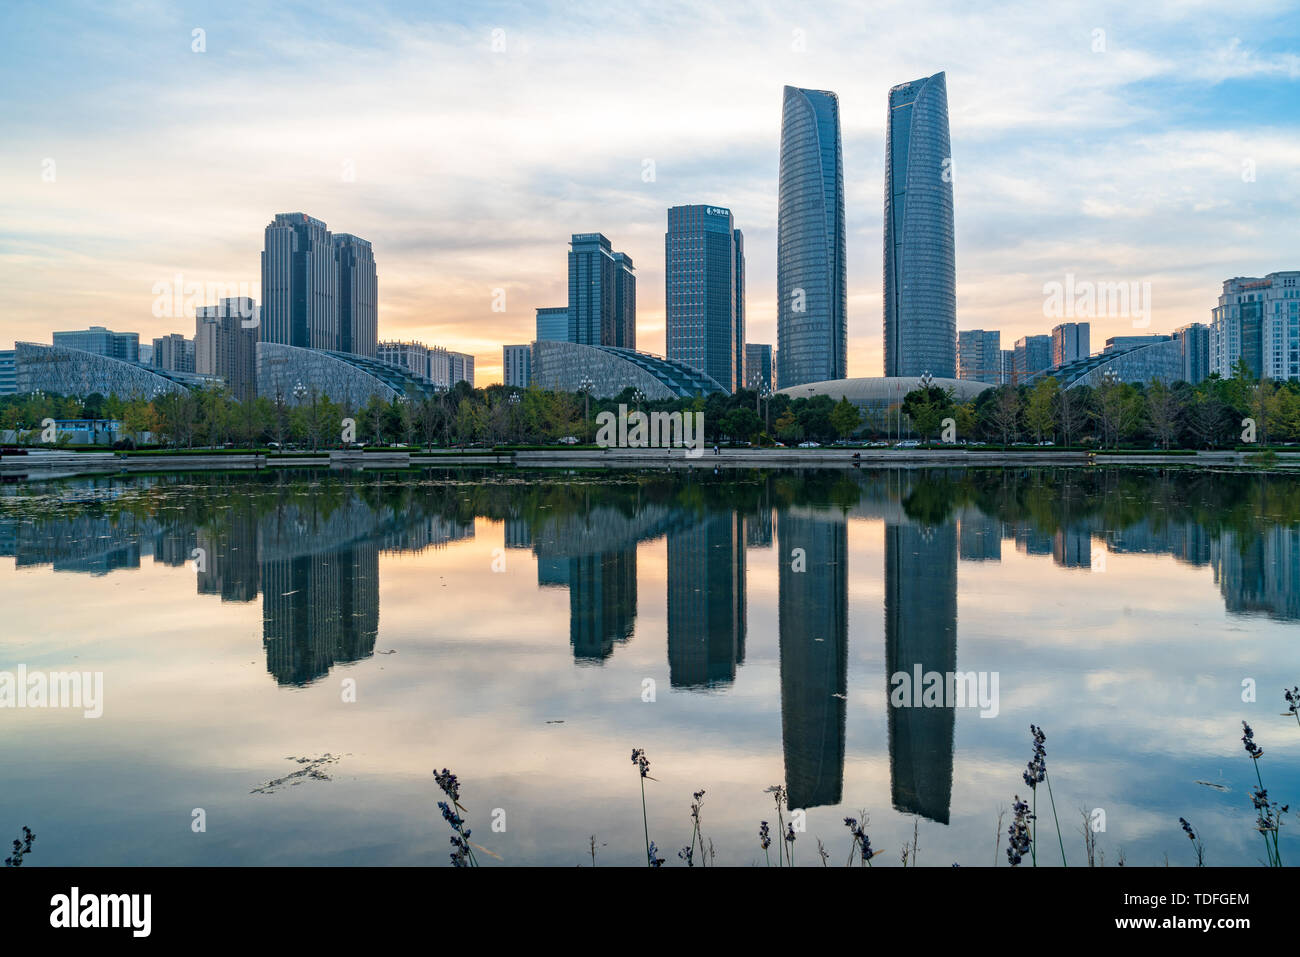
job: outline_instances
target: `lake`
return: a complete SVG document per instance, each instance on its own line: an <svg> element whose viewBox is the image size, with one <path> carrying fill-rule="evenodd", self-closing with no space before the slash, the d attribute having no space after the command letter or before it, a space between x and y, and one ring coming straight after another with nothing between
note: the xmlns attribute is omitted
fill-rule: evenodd
<svg viewBox="0 0 1300 957"><path fill-rule="evenodd" d="M1211 865L1256 865L1266 858L1250 797L1256 772L1240 740L1245 719L1265 753L1258 768L1273 800L1300 803L1300 728L1281 695L1300 680L1300 485L1290 476L1167 469L936 469L716 472L695 471L300 471L104 477L23 482L0 487L0 674L86 673L102 683L97 707L0 706L0 843L28 824L37 835L28 865L447 865L450 848L432 770L454 770L483 864L575 866L596 865L645 865L641 780L630 752L644 748L652 765L644 786L649 835L670 867L693 835L692 793L702 789L701 830L721 865L777 863L758 843L759 821L778 822L770 785L784 787L797 823L795 865L844 864L853 849L843 818L865 816L877 866L897 866L906 843L920 866L1007 866L1005 833L1032 749L1030 723L1043 728L1051 795L1038 785L1038 864L1085 865L1084 812L1092 819L1099 864L1195 864L1180 816L1194 824ZM1284 862L1300 855L1294 806L1279 841Z"/></svg>

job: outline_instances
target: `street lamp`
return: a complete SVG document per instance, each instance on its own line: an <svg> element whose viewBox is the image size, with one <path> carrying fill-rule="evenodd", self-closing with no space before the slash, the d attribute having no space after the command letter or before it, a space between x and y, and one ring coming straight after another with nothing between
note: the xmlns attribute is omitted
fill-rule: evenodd
<svg viewBox="0 0 1300 957"><path fill-rule="evenodd" d="M589 433L590 432L589 419L589 403L591 391L594 387L594 381L589 377L584 377L581 381L579 390L584 394L584 430Z"/></svg>
<svg viewBox="0 0 1300 957"><path fill-rule="evenodd" d="M646 397L643 391L639 388L634 390L633 397L635 404L636 402L637 411L640 412L641 403L645 400Z"/></svg>

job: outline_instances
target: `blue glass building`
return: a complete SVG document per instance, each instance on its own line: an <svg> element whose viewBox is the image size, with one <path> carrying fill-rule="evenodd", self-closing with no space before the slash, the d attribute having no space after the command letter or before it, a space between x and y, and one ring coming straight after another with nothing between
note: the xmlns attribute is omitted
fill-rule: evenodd
<svg viewBox="0 0 1300 957"><path fill-rule="evenodd" d="M743 239L739 230L735 230L730 209L707 205L674 206L668 210L665 255L666 356L702 371L731 391L743 385Z"/></svg>
<svg viewBox="0 0 1300 957"><path fill-rule="evenodd" d="M929 372L938 378L956 377L956 320L954 234L950 139L945 76L943 72L891 88L888 99L884 217L884 376L914 376Z"/></svg>
<svg viewBox="0 0 1300 957"><path fill-rule="evenodd" d="M537 307L536 312L536 328L535 341L568 341L569 330L568 307Z"/></svg>
<svg viewBox="0 0 1300 957"><path fill-rule="evenodd" d="M847 377L847 326L846 243L842 153L838 99L833 92L784 87L780 161L778 211L778 382L781 387Z"/></svg>
<svg viewBox="0 0 1300 957"><path fill-rule="evenodd" d="M568 341L583 344L635 349L635 279L633 262L626 254L613 251L610 240L600 233L573 234L568 259L569 270Z"/></svg>

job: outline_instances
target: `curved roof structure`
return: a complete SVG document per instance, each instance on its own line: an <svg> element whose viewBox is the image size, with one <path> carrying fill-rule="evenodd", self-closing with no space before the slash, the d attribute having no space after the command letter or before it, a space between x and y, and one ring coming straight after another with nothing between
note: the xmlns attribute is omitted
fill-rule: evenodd
<svg viewBox="0 0 1300 957"><path fill-rule="evenodd" d="M209 378L192 374L173 372L71 348L19 341L15 346L16 391L20 394L38 391L65 396L85 397L96 393L123 399L142 398L149 399L166 392L178 392L201 387L212 382Z"/></svg>
<svg viewBox="0 0 1300 957"><path fill-rule="evenodd" d="M1064 389L1082 385L1096 387L1107 377L1113 377L1115 381L1124 383L1137 382L1148 384L1157 380L1172 383L1183 378L1182 348L1179 342L1172 337L1158 342L1104 352L1074 361L1046 373L1058 379Z"/></svg>
<svg viewBox="0 0 1300 957"><path fill-rule="evenodd" d="M726 391L715 379L681 362L630 349L554 341L533 342L533 382L540 388L574 392L580 390L585 379L592 381L592 395L599 397L613 397L630 387L640 389L650 401L680 398Z"/></svg>
<svg viewBox="0 0 1300 957"><path fill-rule="evenodd" d="M795 398L809 398L824 394L836 400L844 398L859 406L881 407L900 402L908 393L921 387L922 376L897 376L893 377L868 377L837 379L804 384L777 390L782 394ZM934 377L931 384L945 390L951 390L955 401L964 402L995 386L973 380Z"/></svg>
<svg viewBox="0 0 1300 957"><path fill-rule="evenodd" d="M279 395L290 405L305 401L310 393L328 396L332 401L347 405L363 405L374 395L386 402L413 393L419 396L432 395L439 390L432 382L401 367L370 357L326 350L317 350L260 341L257 345L257 389L260 396L273 398Z"/></svg>

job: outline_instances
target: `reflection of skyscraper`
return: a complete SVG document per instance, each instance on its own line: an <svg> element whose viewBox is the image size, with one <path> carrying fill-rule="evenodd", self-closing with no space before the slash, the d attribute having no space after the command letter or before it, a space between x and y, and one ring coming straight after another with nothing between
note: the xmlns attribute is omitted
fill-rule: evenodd
<svg viewBox="0 0 1300 957"><path fill-rule="evenodd" d="M841 800L845 741L847 672L847 526L839 513L812 514L783 511L777 516L780 551L778 608L783 745L789 806L799 808L838 804Z"/></svg>
<svg viewBox="0 0 1300 957"><path fill-rule="evenodd" d="M784 87L780 155L777 246L778 318L777 380L780 388L847 376L847 324L846 238L841 138L838 97L832 92Z"/></svg>
<svg viewBox="0 0 1300 957"><path fill-rule="evenodd" d="M958 533L959 558L963 561L1001 561L1001 522L995 517L988 516L973 507L962 511Z"/></svg>
<svg viewBox="0 0 1300 957"><path fill-rule="evenodd" d="M275 553L262 561L263 605L263 635L268 670L280 684L304 685L327 674L335 664L359 660L372 655L378 630L378 563L380 546L378 540L362 538L332 549L302 554L296 548L298 532L293 526L300 516L284 516L284 521L267 522L263 527L263 551ZM342 521L331 530L319 524L309 534L312 542L328 541L328 534L344 526ZM354 516L361 523L374 514L364 508Z"/></svg>
<svg viewBox="0 0 1300 957"><path fill-rule="evenodd" d="M1223 594L1226 610L1232 614L1265 614L1272 618L1283 620L1300 620L1300 527L1268 526L1247 537L1236 531L1225 531L1211 547L1215 578Z"/></svg>
<svg viewBox="0 0 1300 957"><path fill-rule="evenodd" d="M887 525L885 531L885 613L887 694L895 689L890 679L903 672L913 684L911 706L896 707L891 699L888 710L892 802L895 809L946 824L949 820L952 785L955 709L949 706L924 707L913 678L917 670L945 675L956 672L956 582L957 546L955 526L950 523L934 527Z"/></svg>
<svg viewBox="0 0 1300 957"><path fill-rule="evenodd" d="M197 576L197 589L199 594L219 595L224 602L250 602L257 598L260 585L260 570L257 551L257 518L251 511L236 504L229 510L224 524L214 529L201 527L197 533L197 545L201 553Z"/></svg>
<svg viewBox="0 0 1300 957"><path fill-rule="evenodd" d="M945 74L939 74L899 85L889 90L886 144L884 248L884 375L889 376L916 376L927 371L938 377L956 376L955 263L950 139Z"/></svg>
<svg viewBox="0 0 1300 957"><path fill-rule="evenodd" d="M626 641L632 636L636 614L636 548L569 558L570 638L575 659L602 660L610 655L616 642Z"/></svg>
<svg viewBox="0 0 1300 957"><path fill-rule="evenodd" d="M712 514L692 527L669 532L667 539L667 632L670 679L671 687L706 687L735 680L736 667L743 659L745 631L745 579L744 520L739 513Z"/></svg>

